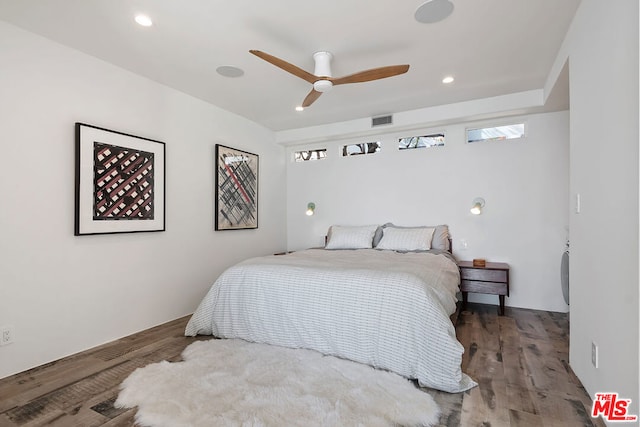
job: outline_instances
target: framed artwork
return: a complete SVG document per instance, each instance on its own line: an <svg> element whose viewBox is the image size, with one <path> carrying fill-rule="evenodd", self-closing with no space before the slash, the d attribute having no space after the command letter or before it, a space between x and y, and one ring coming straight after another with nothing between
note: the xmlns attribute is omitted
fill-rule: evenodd
<svg viewBox="0 0 640 427"><path fill-rule="evenodd" d="M165 231L165 143L76 122L75 197L75 221L74 232L76 236L85 235L160 231Z"/></svg>
<svg viewBox="0 0 640 427"><path fill-rule="evenodd" d="M215 148L216 161L215 230L227 230L250 229L258 228L258 155L217 144Z"/></svg>

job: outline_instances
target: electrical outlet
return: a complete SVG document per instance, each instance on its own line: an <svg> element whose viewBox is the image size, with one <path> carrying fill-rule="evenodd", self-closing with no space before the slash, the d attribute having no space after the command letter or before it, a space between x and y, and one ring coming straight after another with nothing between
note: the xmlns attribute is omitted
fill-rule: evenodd
<svg viewBox="0 0 640 427"><path fill-rule="evenodd" d="M13 326L5 326L1 328L0 343L0 345L5 345L13 343L14 339L14 331Z"/></svg>
<svg viewBox="0 0 640 427"><path fill-rule="evenodd" d="M591 357L592 365L596 368L598 368L598 347L596 343L594 342L592 342L591 351Z"/></svg>

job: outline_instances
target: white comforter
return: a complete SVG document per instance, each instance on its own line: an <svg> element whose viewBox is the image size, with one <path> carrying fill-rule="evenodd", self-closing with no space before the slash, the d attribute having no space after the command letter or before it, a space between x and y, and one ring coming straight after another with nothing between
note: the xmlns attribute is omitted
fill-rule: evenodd
<svg viewBox="0 0 640 427"><path fill-rule="evenodd" d="M461 371L461 359L464 349L457 339L449 316L454 312L460 274L455 263L445 255L428 253L402 253L374 250L348 250L334 251L313 249L280 256L272 256L249 259L228 269L219 277L201 303L187 325L185 335L212 335L222 338L233 338L294 348L306 348L392 371L408 378L417 379L420 385L450 392L461 392L476 384Z"/></svg>

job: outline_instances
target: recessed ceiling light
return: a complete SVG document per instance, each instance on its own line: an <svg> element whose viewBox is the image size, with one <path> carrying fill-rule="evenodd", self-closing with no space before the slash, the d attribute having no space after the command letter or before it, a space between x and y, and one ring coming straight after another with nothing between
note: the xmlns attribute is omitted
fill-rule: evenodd
<svg viewBox="0 0 640 427"><path fill-rule="evenodd" d="M296 106L295 109L296 111L300 112L304 111L304 107L300 106Z"/></svg>
<svg viewBox="0 0 640 427"><path fill-rule="evenodd" d="M417 8L414 16L417 21L421 23L435 23L443 20L451 14L455 6L448 0L427 0Z"/></svg>
<svg viewBox="0 0 640 427"><path fill-rule="evenodd" d="M244 71L241 69L237 67L231 66L221 66L216 69L217 73L225 77L236 78L236 77L240 77L244 75Z"/></svg>
<svg viewBox="0 0 640 427"><path fill-rule="evenodd" d="M135 21L140 25L145 27L149 27L153 25L153 24L152 20L148 16L140 14L135 17Z"/></svg>
<svg viewBox="0 0 640 427"><path fill-rule="evenodd" d="M453 82L454 81L454 77L452 76L447 76L442 79L442 83L447 84L449 84Z"/></svg>

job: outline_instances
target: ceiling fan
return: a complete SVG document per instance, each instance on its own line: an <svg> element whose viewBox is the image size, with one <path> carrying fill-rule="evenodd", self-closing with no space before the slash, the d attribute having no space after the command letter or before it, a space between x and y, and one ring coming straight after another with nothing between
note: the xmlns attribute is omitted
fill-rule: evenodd
<svg viewBox="0 0 640 427"><path fill-rule="evenodd" d="M313 88L303 101L302 107L308 107L319 98L322 93L330 90L333 86L342 84L366 82L390 77L406 73L409 69L409 65L397 65L375 68L336 78L332 77L330 65L333 55L329 52L323 51L314 53L313 57L315 62L315 66L314 75L288 62L258 50L250 50L251 53L268 62L312 84Z"/></svg>

